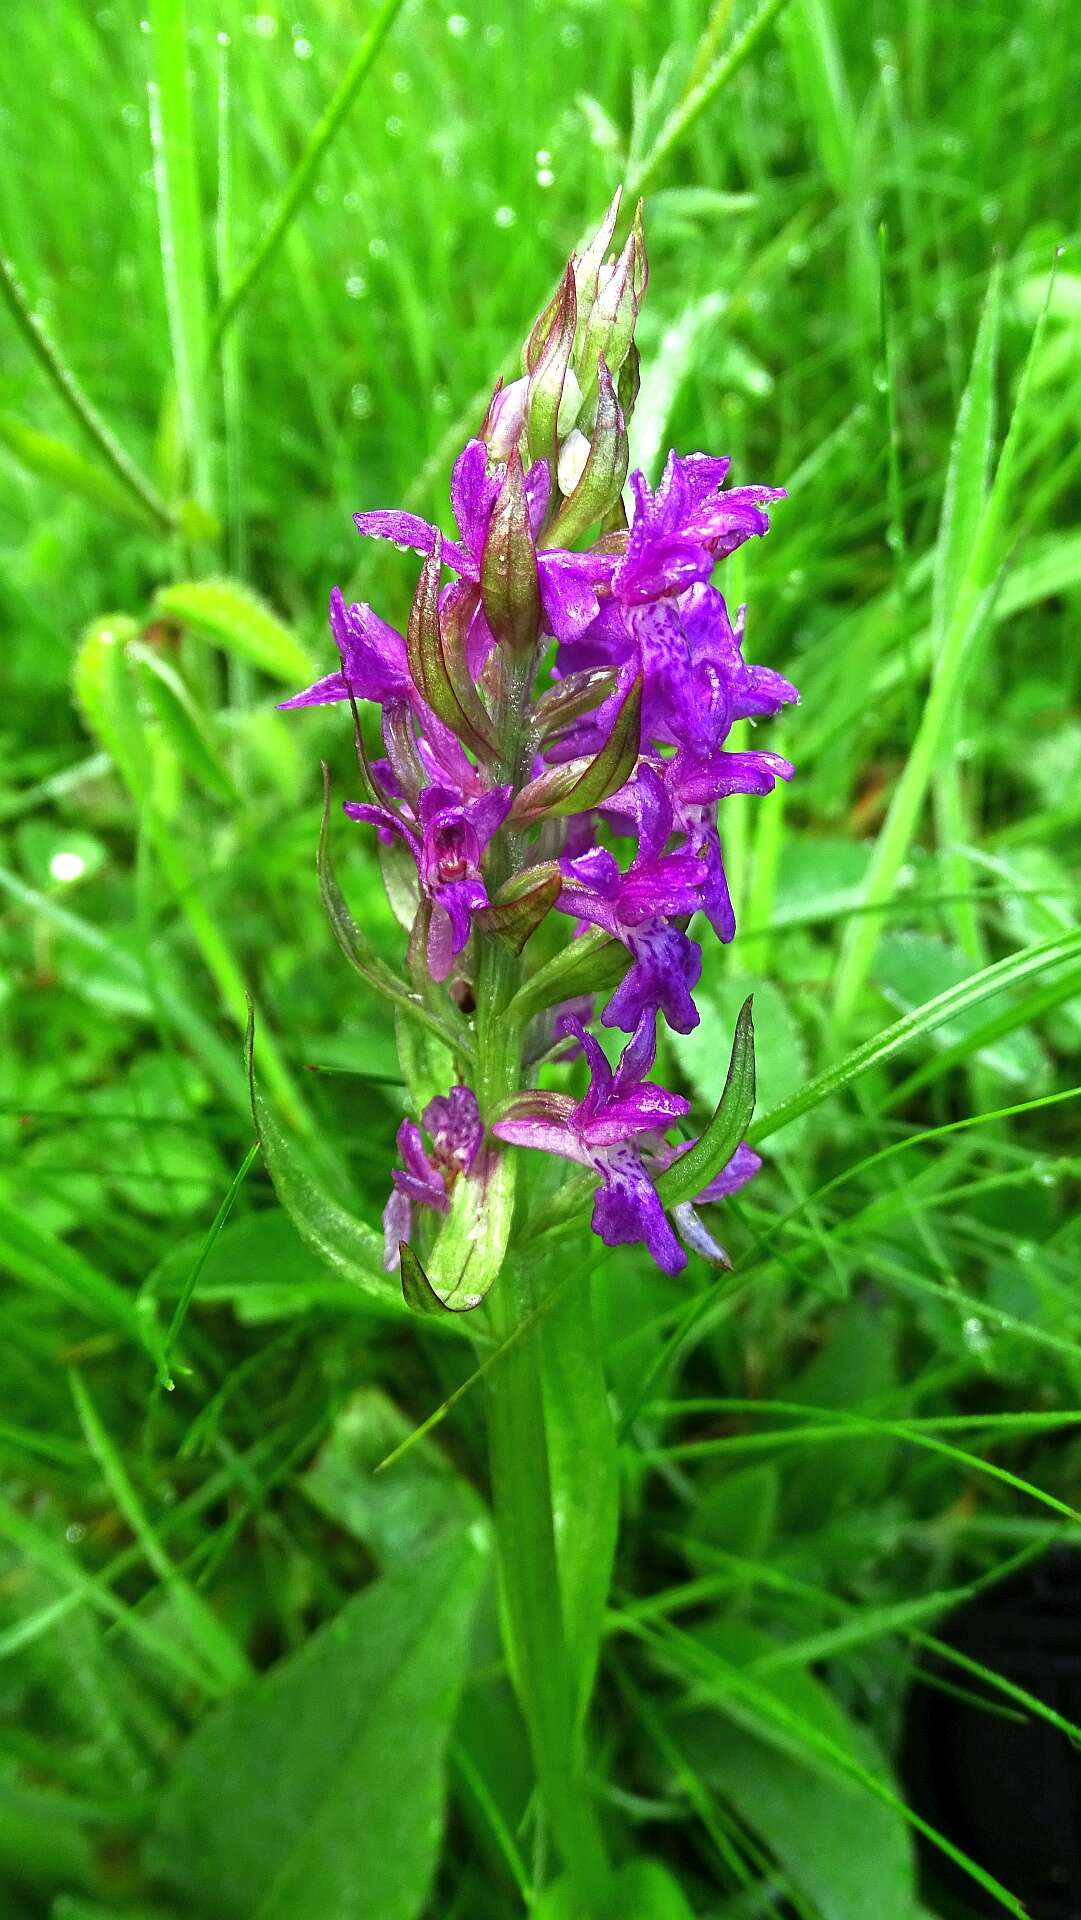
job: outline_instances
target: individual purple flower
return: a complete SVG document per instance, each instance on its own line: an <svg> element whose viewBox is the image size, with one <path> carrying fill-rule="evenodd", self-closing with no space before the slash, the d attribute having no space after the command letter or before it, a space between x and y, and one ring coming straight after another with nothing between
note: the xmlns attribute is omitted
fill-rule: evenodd
<svg viewBox="0 0 1081 1920"><path fill-rule="evenodd" d="M680 929L669 924L670 917L694 913L701 905L705 868L694 854L663 852L673 828L673 808L660 775L647 761L641 763L636 784L636 821L640 843L628 871L622 872L610 852L600 847L560 863L565 882L556 906L608 932L629 950L634 962L601 1016L604 1025L634 1032L645 1014L661 1011L672 1029L689 1033L699 1022L691 993L701 974L701 950Z"/></svg>
<svg viewBox="0 0 1081 1920"><path fill-rule="evenodd" d="M735 793L762 795L772 790L778 778L790 779L794 769L782 756L760 750L736 753L719 750L702 761L683 748L670 758L641 762L636 777L606 802L602 812L617 828L639 827L644 805L648 811L654 804L642 775L648 765L662 782L671 809L673 831L686 837L685 850L700 860L702 872L698 905L723 943L733 939L735 920L717 825L717 803L720 798Z"/></svg>
<svg viewBox="0 0 1081 1920"><path fill-rule="evenodd" d="M451 484L451 504L460 538L442 540L442 560L471 591L467 617L479 631L471 634L468 652L471 670L476 672L493 641L478 597L483 555L491 517L503 483L504 469L489 470L489 450L480 438L469 441L455 463ZM575 553L544 547L537 552L540 598L547 630L560 640L572 641L585 631L600 612L596 585L610 580L619 557L610 553ZM431 554L439 529L418 516L393 510L378 510L353 515L360 534L387 539L425 555ZM538 460L525 474L525 489L532 532L535 540L544 521L551 482L549 463ZM461 607L460 589L450 588L451 603Z"/></svg>
<svg viewBox="0 0 1081 1920"><path fill-rule="evenodd" d="M392 1171L393 1186L383 1214L385 1270L391 1271L399 1265L399 1241L411 1239L413 1205L420 1205L442 1213L448 1211L452 1187L458 1178L471 1173L482 1146L484 1131L476 1098L469 1086L457 1085L447 1095L434 1098L423 1110L422 1119L431 1141L430 1149L425 1147L421 1130L414 1121L404 1120L398 1130L397 1143L403 1166Z"/></svg>
<svg viewBox="0 0 1081 1920"><path fill-rule="evenodd" d="M344 810L354 819L372 822L384 833L399 833L414 858L422 892L431 904L426 963L435 982L446 980L454 959L469 939L473 914L490 903L480 867L484 851L505 818L512 799L513 787L505 785L466 801L458 790L440 786L427 786L419 795L419 836L413 826L386 807L354 802L344 802Z"/></svg>
<svg viewBox="0 0 1081 1920"><path fill-rule="evenodd" d="M543 1150L591 1167L603 1180L594 1200L592 1228L608 1247L642 1241L660 1268L674 1276L687 1262L649 1173L663 1171L696 1143L687 1141L674 1149L663 1140L667 1129L690 1110L687 1100L645 1079L655 1058L655 1022L651 1014L643 1014L614 1071L594 1037L571 1015L561 1021L565 1032L574 1035L589 1064L591 1083L583 1099L553 1092L524 1092L515 1096L491 1131L505 1143ZM742 1143L724 1169L690 1202L681 1202L671 1210L686 1244L712 1261L727 1265L727 1257L694 1209L737 1191L760 1169L760 1157Z"/></svg>
<svg viewBox="0 0 1081 1920"><path fill-rule="evenodd" d="M595 1038L574 1018L567 1019L566 1030L574 1033L589 1062L591 1083L581 1101L559 1093L527 1092L517 1095L491 1131L504 1142L544 1150L581 1163L599 1173L603 1182L593 1202L592 1228L608 1246L643 1241L662 1270L675 1275L687 1262L633 1141L640 1135L657 1136L689 1111L688 1101L645 1079L655 1054L655 1022L651 1013L644 1013L614 1072Z"/></svg>
<svg viewBox="0 0 1081 1920"><path fill-rule="evenodd" d="M635 505L627 551L612 579L613 594L626 605L640 605L677 592L698 581L707 581L716 562L733 552L749 538L766 534L770 524L764 508L785 496L783 490L758 485L722 491L731 460L697 453L682 457L671 450L659 487L652 492L640 470L630 476Z"/></svg>
<svg viewBox="0 0 1081 1920"><path fill-rule="evenodd" d="M407 663L405 642L401 634L379 617L367 603L347 604L337 585L331 591L329 613L331 629L341 657L342 669L317 680L312 686L278 705L285 709L343 701L353 698L381 702L414 701L417 696Z"/></svg>

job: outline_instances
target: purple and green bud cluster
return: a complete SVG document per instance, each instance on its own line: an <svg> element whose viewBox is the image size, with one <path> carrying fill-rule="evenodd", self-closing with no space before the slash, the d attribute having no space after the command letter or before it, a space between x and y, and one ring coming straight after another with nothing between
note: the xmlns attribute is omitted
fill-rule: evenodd
<svg viewBox="0 0 1081 1920"><path fill-rule="evenodd" d="M640 385L634 331L648 276L640 207L621 251L611 251L619 213L618 193L596 237L575 256L526 340L521 378L496 390L481 429L456 459L450 489L455 535L403 511L357 513L358 532L414 550L424 561L405 634L333 589L329 617L342 665L285 706L375 702L381 709L383 756L369 761L357 725L364 798L344 803L348 816L375 831L410 893L409 993L463 1036L457 1084L422 1106L423 1129L406 1119L385 1219L388 1267L417 1236L425 1248L470 1189L479 1197L459 1241L484 1238L483 1193L498 1186L507 1232L513 1207L495 1171L514 1145L577 1161L599 1178L591 1225L608 1246L641 1240L668 1274L686 1265L683 1243L717 1261L726 1258L687 1200L666 1212L655 1182L692 1142L671 1146L665 1136L688 1115L688 1101L651 1081L658 1017L680 1034L695 1028L702 952L687 927L699 913L723 942L736 931L718 824L718 805L728 794L765 794L794 771L776 752L727 748L733 723L771 716L798 694L781 675L743 660L743 608L733 617L712 578L717 563L768 529L768 511L781 489L727 486L728 459L671 452L656 490L629 468L628 424ZM736 1190L758 1170L758 1157L744 1144L696 1199L706 1204ZM581 1099L537 1085L543 1064L583 1056L590 1079ZM595 1023L630 1036L614 1069L588 1026ZM561 950L533 966L529 942L551 949L552 914L566 916Z"/></svg>

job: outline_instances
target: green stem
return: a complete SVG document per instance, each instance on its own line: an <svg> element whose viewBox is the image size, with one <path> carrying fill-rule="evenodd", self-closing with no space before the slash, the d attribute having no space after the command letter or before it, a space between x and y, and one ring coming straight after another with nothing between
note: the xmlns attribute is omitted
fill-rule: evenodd
<svg viewBox="0 0 1081 1920"><path fill-rule="evenodd" d="M538 1338L533 1330L511 1342L490 1371L488 1409L492 1491L501 1570L507 1652L528 1730L542 1799L558 1849L574 1885L579 1920L598 1920L604 1909L609 1870L599 1824L581 1775L576 1749L574 1697L560 1595ZM507 1340L539 1304L534 1296L536 1265L526 1260L505 1268L489 1299L496 1338Z"/></svg>

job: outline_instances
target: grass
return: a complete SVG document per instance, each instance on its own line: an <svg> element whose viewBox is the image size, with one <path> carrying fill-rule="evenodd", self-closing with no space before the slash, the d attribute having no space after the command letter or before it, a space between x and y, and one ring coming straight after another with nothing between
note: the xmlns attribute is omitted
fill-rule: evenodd
<svg viewBox="0 0 1081 1920"><path fill-rule="evenodd" d="M1051 0L981 10L829 0L623 8L501 0L466 17L421 0L366 6L311 0L298 16L159 0L148 11L17 0L0 87L0 600L6 641L0 784L0 1910L14 1920L455 1920L559 1919L491 1599L483 1383L501 1358L448 1323L385 1310L369 1270L404 1095L391 1023L336 945L319 900L320 756L336 797L350 789L352 742L334 717L273 711L328 649L324 605L335 580L404 621L412 563L354 539L351 511L396 502L445 517L446 472L575 240L623 177L644 190L651 260L637 444L654 469L668 444L732 452L737 477L788 485L790 500L724 584L749 603L749 652L788 673L804 696L769 739L798 765L793 788L725 819L741 933L706 957L702 1025L662 1062L706 1118L718 1100L739 1006L754 991L761 1177L726 1214L733 1273L666 1280L629 1251L586 1250L553 1219L543 1242L573 1314L588 1274L619 1434L622 1533L590 1739L605 1828L635 1920L779 1913L831 1920L1016 1912L1026 1893L927 1810L900 1760L910 1691L942 1686L1076 1740L1068 1711L949 1645L942 1622L958 1603L1079 1531L1081 940L1079 926L1081 365L1076 34ZM402 960L378 874L332 813L322 884L344 952L367 979ZM255 998L263 1155L255 1160L241 1032ZM268 1162L308 1220L304 1245L273 1197ZM318 1805L324 1843L297 1850Z"/></svg>

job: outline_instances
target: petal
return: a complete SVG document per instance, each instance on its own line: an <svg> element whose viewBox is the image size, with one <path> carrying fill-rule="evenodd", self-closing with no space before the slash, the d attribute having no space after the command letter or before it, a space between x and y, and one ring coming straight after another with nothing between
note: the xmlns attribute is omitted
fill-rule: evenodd
<svg viewBox="0 0 1081 1920"><path fill-rule="evenodd" d="M663 1013L668 1025L678 1032L689 1032L700 1023L691 993L701 974L701 952L697 945L677 929L660 922L625 934L625 942L635 961L602 1014L602 1025L634 1032L644 1012L655 1009Z"/></svg>
<svg viewBox="0 0 1081 1920"><path fill-rule="evenodd" d="M524 485L530 529L535 541L539 534L547 508L551 486L551 473L547 460L538 460L530 466L525 475Z"/></svg>
<svg viewBox="0 0 1081 1920"><path fill-rule="evenodd" d="M412 1226L412 1211L409 1199L397 1186L393 1186L383 1212L384 1246L383 1266L387 1272L394 1272L400 1266L399 1243L410 1239Z"/></svg>
<svg viewBox="0 0 1081 1920"><path fill-rule="evenodd" d="M304 691L284 701L277 703L279 709L284 710L348 700L350 696L349 685L340 671L325 676Z"/></svg>
<svg viewBox="0 0 1081 1920"><path fill-rule="evenodd" d="M457 1085L445 1096L436 1096L424 1109L422 1119L432 1140L435 1157L439 1163L457 1172L469 1173L483 1140L484 1128L475 1094L467 1085Z"/></svg>
<svg viewBox="0 0 1081 1920"><path fill-rule="evenodd" d="M703 804L735 793L764 794L772 791L778 779L791 780L795 770L789 761L774 752L752 750L747 752L719 752L698 764L686 762L678 768L677 775L681 797L692 804Z"/></svg>
<svg viewBox="0 0 1081 1920"><path fill-rule="evenodd" d="M396 833L401 836L417 864L419 872L421 849L416 837L400 818L387 808L361 803L345 801L342 809L350 818L360 821L375 824L382 833Z"/></svg>
<svg viewBox="0 0 1081 1920"><path fill-rule="evenodd" d="M427 557L432 552L439 530L418 516L394 510L378 510L353 514L354 524L363 536L384 539ZM444 538L442 544L442 562L454 571L474 580L478 577L476 563L456 542Z"/></svg>
<svg viewBox="0 0 1081 1920"><path fill-rule="evenodd" d="M482 852L502 824L510 808L514 791L511 783L495 788L468 803L465 810L475 832Z"/></svg>
<svg viewBox="0 0 1081 1920"><path fill-rule="evenodd" d="M653 1065L656 1053L656 1016L646 1010L640 1019L632 1037L624 1048L616 1070L615 1083L617 1090L642 1083Z"/></svg>
<svg viewBox="0 0 1081 1920"><path fill-rule="evenodd" d="M451 931L451 954L456 957L468 941L471 929L472 913L488 904L488 897L483 882L477 877L435 885L432 890L433 900L433 927L437 912L449 920ZM433 978L446 977L435 975L433 971Z"/></svg>
<svg viewBox="0 0 1081 1920"><path fill-rule="evenodd" d="M623 879L619 894L617 914L625 927L639 926L650 920L695 912L702 905L702 888L706 878L705 866L696 855L684 852L667 855L659 859L632 866Z"/></svg>
<svg viewBox="0 0 1081 1920"><path fill-rule="evenodd" d="M643 1241L659 1267L670 1275L680 1272L686 1266L686 1256L679 1244L637 1153L629 1146L611 1148L596 1155L593 1163L605 1182L595 1197L592 1219L592 1228L608 1247Z"/></svg>
<svg viewBox="0 0 1081 1920"><path fill-rule="evenodd" d="M542 550L537 554L539 587L546 629L562 642L572 643L580 639L598 617L600 604L593 585L589 578L569 564L576 557L559 552Z"/></svg>
<svg viewBox="0 0 1081 1920"><path fill-rule="evenodd" d="M433 980L439 983L446 979L450 972L454 956L452 926L449 916L438 903L432 903L427 945L427 960L429 972Z"/></svg>
<svg viewBox="0 0 1081 1920"><path fill-rule="evenodd" d="M450 489L451 505L463 544L471 555L479 562L491 513L501 486L501 477L488 473L488 450L482 439L474 438L469 441L457 458L453 468Z"/></svg>
<svg viewBox="0 0 1081 1920"><path fill-rule="evenodd" d="M744 1142L738 1146L729 1162L695 1198L695 1204L705 1204L728 1196L738 1191L758 1173L763 1163L761 1157Z"/></svg>

